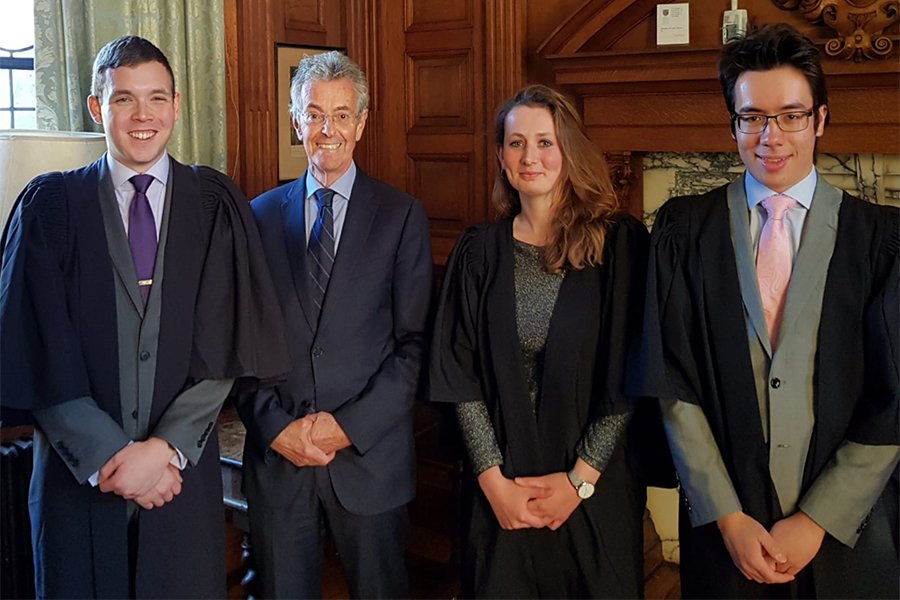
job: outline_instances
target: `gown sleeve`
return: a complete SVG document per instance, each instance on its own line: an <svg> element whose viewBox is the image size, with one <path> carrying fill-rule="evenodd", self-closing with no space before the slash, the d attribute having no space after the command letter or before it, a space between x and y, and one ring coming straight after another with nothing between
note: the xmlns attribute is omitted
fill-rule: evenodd
<svg viewBox="0 0 900 600"><path fill-rule="evenodd" d="M284 378L291 368L281 311L264 254L258 229L243 194L228 177L211 168L193 167L199 179L202 205L205 217L211 220L212 233L204 264L198 293L191 375L194 380L251 377L264 381L276 381Z"/></svg>
<svg viewBox="0 0 900 600"><path fill-rule="evenodd" d="M693 350L690 346L693 314L686 276L686 248L689 243L689 198L675 198L667 202L659 211L651 236L642 337L629 386L635 395L657 398L678 399L695 404L700 404L699 376Z"/></svg>
<svg viewBox="0 0 900 600"><path fill-rule="evenodd" d="M49 173L33 180L20 195L5 230L2 242L3 252L0 270L0 402L4 408L24 411L44 408L91 395L86 366L77 333L69 315L64 273L70 246L68 205L62 173Z"/></svg>
<svg viewBox="0 0 900 600"><path fill-rule="evenodd" d="M475 226L467 229L460 237L448 261L436 316L432 341L429 374L430 397L432 401L455 403L478 401L483 401L481 365L478 354L478 332L480 308L483 301L481 284L484 261L484 226Z"/></svg>

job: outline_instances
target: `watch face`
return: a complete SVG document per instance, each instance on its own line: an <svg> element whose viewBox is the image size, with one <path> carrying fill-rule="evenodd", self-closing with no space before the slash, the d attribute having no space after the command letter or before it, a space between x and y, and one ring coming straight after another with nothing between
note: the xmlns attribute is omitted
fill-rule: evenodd
<svg viewBox="0 0 900 600"><path fill-rule="evenodd" d="M587 499L591 497L594 493L595 489L594 485L588 482L582 482L582 484L578 487L577 491L578 495L581 499Z"/></svg>

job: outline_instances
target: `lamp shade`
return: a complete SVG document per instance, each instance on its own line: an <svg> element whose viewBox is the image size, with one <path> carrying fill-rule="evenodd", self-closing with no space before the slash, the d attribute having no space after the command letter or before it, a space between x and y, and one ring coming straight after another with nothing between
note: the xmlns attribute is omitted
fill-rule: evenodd
<svg viewBox="0 0 900 600"><path fill-rule="evenodd" d="M94 161L101 156L106 149L104 136L98 133L31 130L0 130L0 223L5 224L16 198L30 180L38 175L49 172L67 170L80 167Z"/></svg>

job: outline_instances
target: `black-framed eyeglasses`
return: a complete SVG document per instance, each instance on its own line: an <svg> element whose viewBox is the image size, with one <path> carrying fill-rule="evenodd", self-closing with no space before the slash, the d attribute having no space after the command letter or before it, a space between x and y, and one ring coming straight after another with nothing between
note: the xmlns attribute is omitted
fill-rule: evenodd
<svg viewBox="0 0 900 600"><path fill-rule="evenodd" d="M805 130L809 126L810 118L814 113L813 109L804 111L789 111L773 115L768 115L755 113L739 114L732 114L732 121L740 132L750 134L762 133L769 124L769 120L774 120L783 132L797 132Z"/></svg>

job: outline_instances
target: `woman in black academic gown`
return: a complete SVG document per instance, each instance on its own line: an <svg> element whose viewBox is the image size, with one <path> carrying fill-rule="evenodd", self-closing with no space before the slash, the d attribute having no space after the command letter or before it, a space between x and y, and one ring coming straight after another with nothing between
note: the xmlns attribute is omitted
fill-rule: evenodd
<svg viewBox="0 0 900 600"><path fill-rule="evenodd" d="M462 572L463 595L479 597L642 597L642 522L646 490L637 481L632 399L624 394L628 350L639 333L649 234L639 221L619 210L605 163L586 136L577 113L567 99L547 86L526 87L501 107L496 120L496 153L500 167L492 199L500 220L470 227L462 234L449 261L435 327L430 373L432 400L454 402L475 479L464 505Z"/></svg>

